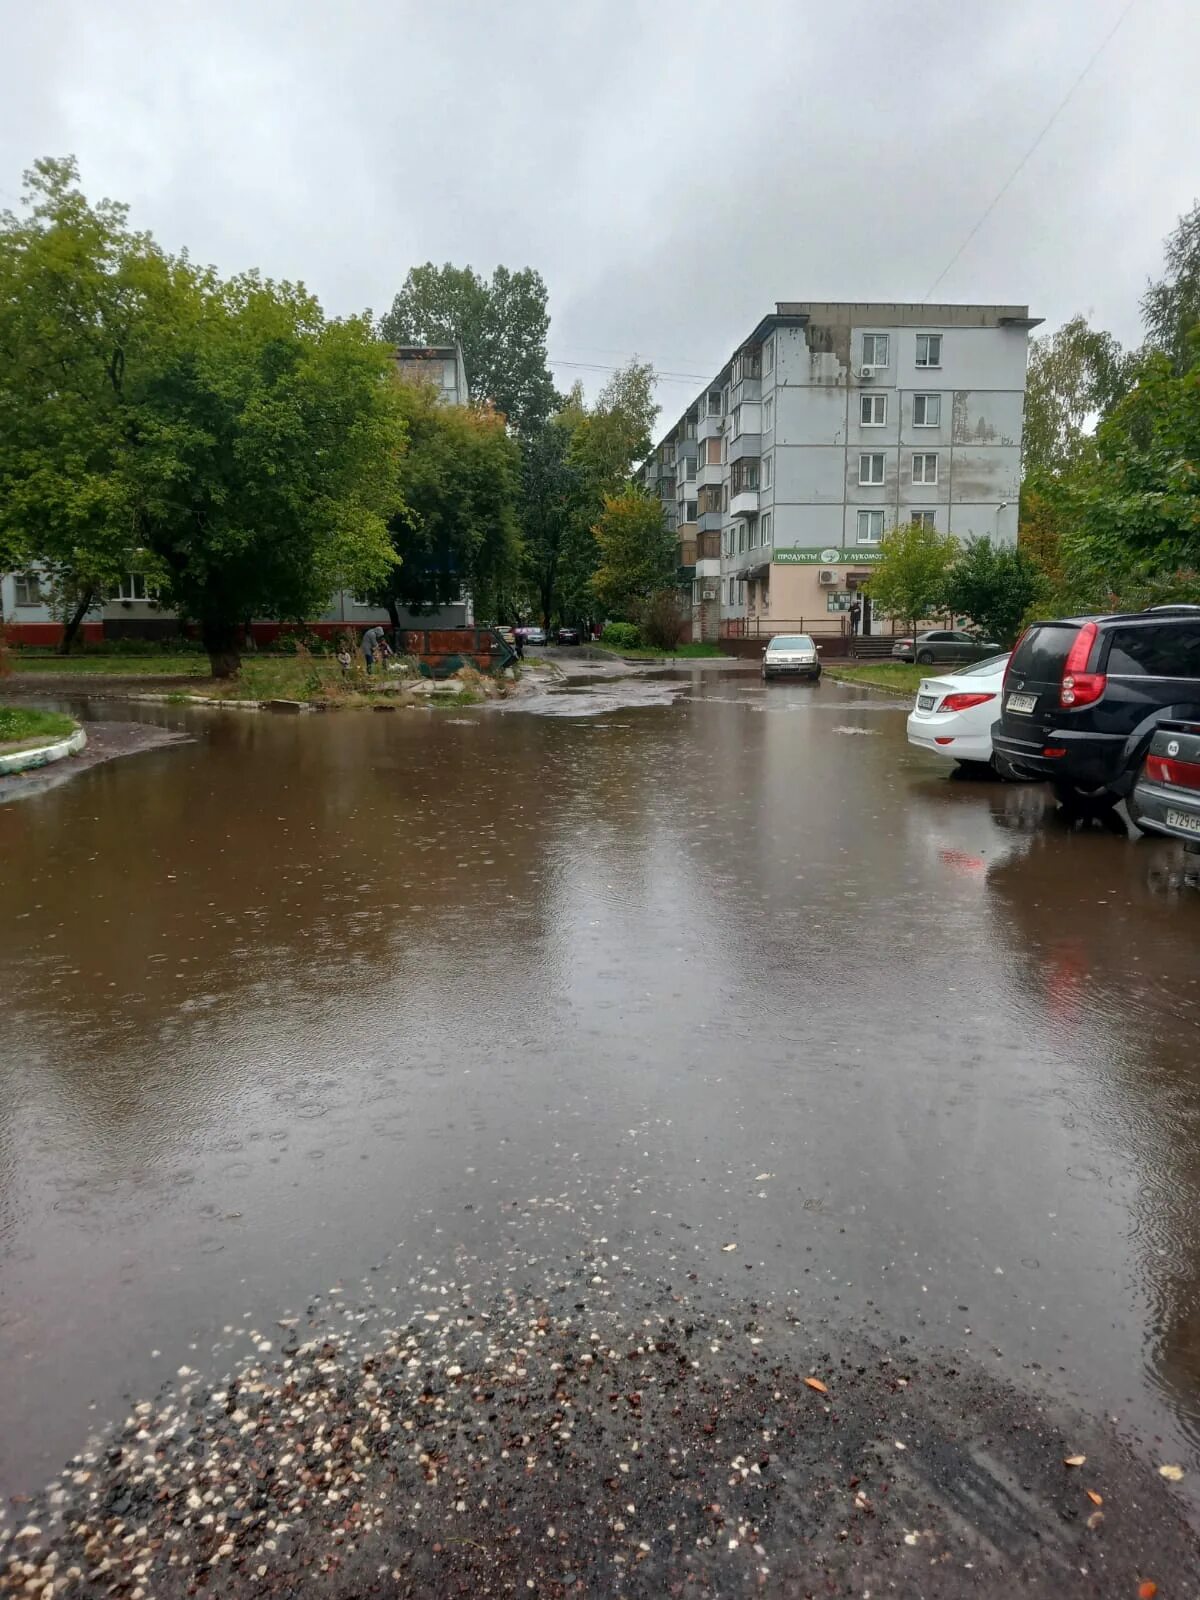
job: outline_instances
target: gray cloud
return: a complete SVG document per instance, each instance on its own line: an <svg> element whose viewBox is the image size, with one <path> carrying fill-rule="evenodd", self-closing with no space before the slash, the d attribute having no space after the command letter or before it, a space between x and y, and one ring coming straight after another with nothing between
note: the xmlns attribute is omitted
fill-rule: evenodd
<svg viewBox="0 0 1200 1600"><path fill-rule="evenodd" d="M88 190L129 200L137 223L227 271L255 264L274 276L303 277L332 311L386 307L409 265L428 259L538 266L551 289L553 353L598 367L640 352L666 371L705 374L778 298L922 298L1122 10L1125 0L1009 0L1004 6L757 0L736 6L680 0L413 4L363 0L211 0L206 4L0 0L4 92L0 99L0 189L10 201L37 154L76 152ZM1194 0L1139 0L1012 188L937 291L944 300L1027 301L1052 324L1083 308L1127 342L1138 338L1137 296L1160 261L1161 237L1194 198L1194 92L1200 49ZM672 415L699 385L687 379L662 385L663 406ZM558 377L595 387L604 374L562 365Z"/></svg>

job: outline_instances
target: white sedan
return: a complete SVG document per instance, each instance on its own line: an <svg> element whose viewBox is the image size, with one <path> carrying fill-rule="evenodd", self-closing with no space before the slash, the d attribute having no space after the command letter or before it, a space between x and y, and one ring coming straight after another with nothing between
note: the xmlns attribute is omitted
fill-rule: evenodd
<svg viewBox="0 0 1200 1600"><path fill-rule="evenodd" d="M921 679L915 705L907 721L908 742L928 752L959 763L995 766L990 731L999 714L1003 679L1010 655L1003 653L947 674Z"/></svg>

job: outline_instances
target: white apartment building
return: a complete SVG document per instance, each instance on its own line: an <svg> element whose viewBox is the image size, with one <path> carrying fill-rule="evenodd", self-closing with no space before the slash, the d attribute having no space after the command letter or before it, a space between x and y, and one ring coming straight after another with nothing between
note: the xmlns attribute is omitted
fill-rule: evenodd
<svg viewBox="0 0 1200 1600"><path fill-rule="evenodd" d="M663 497L669 521L679 531L681 579L691 581L693 638L792 630L834 631L858 597L862 632L879 632L863 587L887 529L917 519L962 538L982 534L1003 545L1016 543L1028 331L1039 323L1024 306L782 302L752 332L655 449L639 475L644 486Z"/></svg>

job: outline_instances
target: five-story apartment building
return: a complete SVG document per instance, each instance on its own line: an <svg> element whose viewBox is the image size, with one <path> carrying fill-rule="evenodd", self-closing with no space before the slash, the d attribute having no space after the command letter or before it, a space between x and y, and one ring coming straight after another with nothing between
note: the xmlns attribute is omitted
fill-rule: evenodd
<svg viewBox="0 0 1200 1600"><path fill-rule="evenodd" d="M720 632L833 629L859 598L862 631L879 631L864 585L887 529L916 519L961 538L982 534L1001 544L1015 543L1028 334L1038 323L1025 306L783 302L764 318L664 438L642 470L641 482L662 495L680 536L681 580L691 584L693 637L714 639Z"/></svg>

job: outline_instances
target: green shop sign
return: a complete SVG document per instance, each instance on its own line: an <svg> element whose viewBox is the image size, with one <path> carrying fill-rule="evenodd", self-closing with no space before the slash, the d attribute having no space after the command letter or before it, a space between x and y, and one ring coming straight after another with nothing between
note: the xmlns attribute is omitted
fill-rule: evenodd
<svg viewBox="0 0 1200 1600"><path fill-rule="evenodd" d="M774 550L772 560L774 564L798 564L827 566L840 565L853 565L875 563L883 559L883 550L876 548L832 547L832 546L817 548L778 548Z"/></svg>

